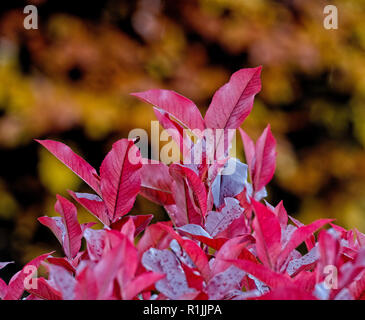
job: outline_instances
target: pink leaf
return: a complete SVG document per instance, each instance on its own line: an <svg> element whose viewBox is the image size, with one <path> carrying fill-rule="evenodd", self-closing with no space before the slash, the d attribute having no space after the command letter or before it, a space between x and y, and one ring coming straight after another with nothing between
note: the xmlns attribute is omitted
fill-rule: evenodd
<svg viewBox="0 0 365 320"><path fill-rule="evenodd" d="M65 233L65 227L62 221L62 217L52 217L45 216L37 218L39 219L37 220L42 224L50 229L54 234L60 243L62 246L63 244L63 236Z"/></svg>
<svg viewBox="0 0 365 320"><path fill-rule="evenodd" d="M281 228L277 217L274 213L261 203L252 200L253 207L256 215L254 220L253 227L255 231L256 245L257 254L263 264L273 269L275 265L276 260L281 250Z"/></svg>
<svg viewBox="0 0 365 320"><path fill-rule="evenodd" d="M75 206L70 202L61 196L57 195L58 200L55 205L55 209L62 217L48 217L46 216L38 218L39 222L44 225L50 228L55 235L58 240L61 244L66 255L70 259L75 257L79 251L81 247L82 231L81 227L77 219L77 211Z"/></svg>
<svg viewBox="0 0 365 320"><path fill-rule="evenodd" d="M77 219L77 211L75 206L69 201L61 196L57 195L58 200L55 205L55 210L61 215L63 223L65 227L65 231L62 235L62 242L63 248L67 257L71 259L75 257L79 251L81 247L82 231L81 227Z"/></svg>
<svg viewBox="0 0 365 320"><path fill-rule="evenodd" d="M278 218L281 228L284 229L286 228L288 221L288 216L283 204L283 201L282 201L274 208L274 212Z"/></svg>
<svg viewBox="0 0 365 320"><path fill-rule="evenodd" d="M138 149L131 140L123 139L113 144L113 148L104 159L100 168L101 188L102 195L107 207L110 220L114 222L124 215L128 213L133 206L137 195L140 189L141 181L139 169L141 168L141 157Z"/></svg>
<svg viewBox="0 0 365 320"><path fill-rule="evenodd" d="M135 230L134 237L135 237L145 230L145 229L149 224L151 221L153 217L153 215L135 215L137 216L132 216L124 217L119 220L111 225L111 229L117 230L121 230L122 226L130 219L132 219L135 226Z"/></svg>
<svg viewBox="0 0 365 320"><path fill-rule="evenodd" d="M13 276L9 282L8 289L5 296L4 295L4 300L16 300L20 299L25 289L25 283L27 279L31 277L40 265L42 261L43 261L52 253L48 253L40 256L32 260L24 266L24 268Z"/></svg>
<svg viewBox="0 0 365 320"><path fill-rule="evenodd" d="M172 187L173 196L176 204L172 211L170 207L165 207L169 214L171 219L177 227L190 223L201 225L203 220L203 213L206 208L206 194L205 187L194 172L190 169L176 164L172 164L169 171L174 180ZM194 179L192 183L189 182L188 175L190 175L190 179ZM195 178L191 177L195 176Z"/></svg>
<svg viewBox="0 0 365 320"><path fill-rule="evenodd" d="M142 258L142 263L146 269L160 274L164 274L167 276L159 281L155 284L157 291L158 290L166 296L171 299L178 299L187 294L196 292L195 289L189 289L186 277L184 273L181 269L178 261L175 256L171 251L167 250L159 250L152 248L145 252Z"/></svg>
<svg viewBox="0 0 365 320"><path fill-rule="evenodd" d="M241 255L244 248L251 244L251 238L250 234L245 236L237 237L229 240L224 244L216 254L216 257L212 264L212 272L214 275L223 272L232 265L226 261L229 260L238 259Z"/></svg>
<svg viewBox="0 0 365 320"><path fill-rule="evenodd" d="M104 224L108 226L109 226L110 223L108 215L108 212L104 202L99 196L93 194L85 193L76 193L70 190L68 190L69 193L74 199L76 201L97 218Z"/></svg>
<svg viewBox="0 0 365 320"><path fill-rule="evenodd" d="M68 167L76 174L82 179L95 191L100 195L100 191L99 180L98 175L95 169L82 158L73 152L69 147L64 144L60 142L49 140L34 140L41 144L56 157Z"/></svg>
<svg viewBox="0 0 365 320"><path fill-rule="evenodd" d="M39 278L35 281L37 281L37 288L33 288L26 291L44 300L62 300L62 296L60 292L55 289L48 283L46 279L42 278Z"/></svg>
<svg viewBox="0 0 365 320"><path fill-rule="evenodd" d="M61 266L55 265L51 264L53 265L49 265L49 284L51 284L53 288L54 288L62 294L62 299L65 300L73 300L74 298L74 291L76 282L75 279L68 270Z"/></svg>
<svg viewBox="0 0 365 320"><path fill-rule="evenodd" d="M220 141L223 140L223 134L226 134L226 129L238 129L251 111L253 104L255 95L261 90L261 82L260 77L261 71L261 67L257 68L241 69L233 74L228 82L217 91L214 95L211 103L205 116L205 121L207 128L218 129L225 129L222 133L218 135L216 145L219 145Z"/></svg>
<svg viewBox="0 0 365 320"><path fill-rule="evenodd" d="M178 123L171 118L168 113L163 112L163 111L156 108L153 108L155 114L162 127L170 134L179 147L184 159L190 155L190 150L192 142L190 138L184 132L184 128Z"/></svg>
<svg viewBox="0 0 365 320"><path fill-rule="evenodd" d="M189 239L184 239L180 236L170 227L163 224L158 224L162 229L171 234L171 235L179 244L184 250L190 258L205 279L208 279L210 275L210 269L208 260L206 255L202 249L193 241Z"/></svg>
<svg viewBox="0 0 365 320"><path fill-rule="evenodd" d="M8 287L6 283L0 278L0 299L4 299L2 298L6 295Z"/></svg>
<svg viewBox="0 0 365 320"><path fill-rule="evenodd" d="M140 194L150 200L161 205L169 205L174 204L174 199L172 195L171 186L173 180L169 173L169 167L162 163L155 164L151 163L144 164L140 170L141 178L141 185Z"/></svg>
<svg viewBox="0 0 365 320"><path fill-rule="evenodd" d="M137 245L138 251L140 255L152 247L159 249L163 249L168 248L170 243L172 239L171 235L165 230L161 228L160 224L165 224L171 227L171 223L163 222L159 222L158 224L154 224L148 227L141 238Z"/></svg>
<svg viewBox="0 0 365 320"><path fill-rule="evenodd" d="M134 237L135 231L136 229L132 218L130 217L128 217L127 221L123 225L120 230L120 233L126 236L132 244L134 241Z"/></svg>
<svg viewBox="0 0 365 320"><path fill-rule="evenodd" d="M173 91L167 90L162 90L154 89L143 92L135 93L130 94L135 96L144 101L157 107L158 108L163 110L171 115L179 121L185 126L191 130L196 129L203 131L205 127L204 121L201 115L199 110L193 102L181 95Z"/></svg>
<svg viewBox="0 0 365 320"><path fill-rule="evenodd" d="M47 259L48 263L62 267L68 271L69 273L73 273L75 272L75 268L72 265L67 259L67 258L50 257Z"/></svg>
<svg viewBox="0 0 365 320"><path fill-rule="evenodd" d="M310 237L305 240L305 243L308 251L310 251L315 246L316 240L314 235L313 233ZM288 216L290 219L294 224L297 228L304 226L305 225L298 220L290 216Z"/></svg>
<svg viewBox="0 0 365 320"><path fill-rule="evenodd" d="M359 243L360 247L365 247L365 234L361 233L360 231L355 228L355 231L358 243Z"/></svg>
<svg viewBox="0 0 365 320"><path fill-rule="evenodd" d="M203 289L204 283L204 279L201 275L196 273L195 269L192 268L183 263L181 263L181 266L186 276L187 282L189 287L192 288L196 289L198 291L202 291Z"/></svg>
<svg viewBox="0 0 365 320"><path fill-rule="evenodd" d="M254 298L254 300L317 300L313 295L305 291L300 288L294 286L290 286L286 287L284 286L275 289L257 298Z"/></svg>
<svg viewBox="0 0 365 320"><path fill-rule="evenodd" d="M299 273L304 270L307 270L315 266L317 262L318 258L317 248L315 246L313 249L306 254L298 258L291 259L288 264L286 268L286 272L292 277L296 276Z"/></svg>
<svg viewBox="0 0 365 320"><path fill-rule="evenodd" d="M192 224L188 224L178 228L178 230L191 236L192 238L202 242L203 243L216 250L219 250L222 246L228 239L226 238L219 238L213 239L210 234L207 233L201 226Z"/></svg>
<svg viewBox="0 0 365 320"><path fill-rule="evenodd" d="M76 277L75 294L75 299L78 300L97 300L98 298L98 291L96 278L93 271L91 267L87 266L86 265Z"/></svg>
<svg viewBox="0 0 365 320"><path fill-rule="evenodd" d="M361 276L355 281L351 284L349 288L350 292L354 298L360 300L360 298L364 299L365 295L365 272L363 272Z"/></svg>
<svg viewBox="0 0 365 320"><path fill-rule="evenodd" d="M245 274L246 273L236 267L231 265L224 271L215 275L209 282L205 290L208 294L210 300L222 300L232 292L236 290L241 290L241 281Z"/></svg>
<svg viewBox="0 0 365 320"><path fill-rule="evenodd" d="M240 128L239 129L244 148L246 161L249 169L250 174L252 174L254 164L255 154L255 145L253 141L245 132L245 131Z"/></svg>
<svg viewBox="0 0 365 320"><path fill-rule="evenodd" d="M138 294L165 277L165 275L157 273L151 272L147 272L140 275L131 281L122 293L123 299L127 300L131 300L132 299Z"/></svg>
<svg viewBox="0 0 365 320"><path fill-rule="evenodd" d="M97 281L98 291L98 299L107 299L112 295L114 281L121 270L122 265L125 260L128 259L128 263L127 265L130 273L134 274L136 266L136 256L134 255L129 257L126 253L126 247L129 243L128 239L124 236L122 236L121 239L117 245L107 252L104 252L101 260L97 264L94 268L94 273Z"/></svg>
<svg viewBox="0 0 365 320"><path fill-rule="evenodd" d="M281 286L292 286L292 282L290 278L282 274L277 273L268 268L263 265L258 264L247 260L241 260L238 259L234 260L226 260L239 268L245 271L266 284L271 288L277 288Z"/></svg>
<svg viewBox="0 0 365 320"><path fill-rule="evenodd" d="M319 233L318 240L320 257L320 261L321 261L323 266L332 265L337 265L337 260L339 256L340 247L340 243L338 239L337 239L328 232L324 230L323 230Z"/></svg>
<svg viewBox="0 0 365 320"><path fill-rule="evenodd" d="M213 237L215 237L227 229L236 219L240 218L243 213L243 209L239 205L239 201L233 198L224 198L225 205L220 212L214 211L209 212L206 219L205 228L208 233Z"/></svg>
<svg viewBox="0 0 365 320"><path fill-rule="evenodd" d="M176 176L181 176L179 177L184 178L188 185L189 190L191 190L193 194L193 198L192 201L196 201L197 206L199 207L201 216L204 218L207 210L207 193L204 185L197 174L192 170L188 168L178 164L172 164L169 169L170 173L176 180Z"/></svg>
<svg viewBox="0 0 365 320"><path fill-rule="evenodd" d="M86 239L87 247L87 251L89 256L92 261L98 261L101 259L105 246L105 244L106 230L100 230L86 229L84 232L84 238Z"/></svg>
<svg viewBox="0 0 365 320"><path fill-rule="evenodd" d="M272 179L275 171L276 161L276 142L274 138L271 133L270 126L269 124L259 138L256 143L255 152L255 157L253 169L252 174L253 184L255 192L259 192L262 188L266 186L268 182Z"/></svg>
<svg viewBox="0 0 365 320"><path fill-rule="evenodd" d="M304 241L310 237L313 233L322 227L326 224L334 220L332 219L320 219L308 225L300 227L294 231L290 239L285 247L280 254L277 261L277 265L279 266L284 263L287 258L292 251L296 248Z"/></svg>

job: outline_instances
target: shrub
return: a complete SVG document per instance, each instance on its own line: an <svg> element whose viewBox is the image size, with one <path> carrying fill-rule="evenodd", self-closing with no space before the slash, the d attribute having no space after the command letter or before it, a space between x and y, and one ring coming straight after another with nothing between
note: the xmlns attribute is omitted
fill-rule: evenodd
<svg viewBox="0 0 365 320"><path fill-rule="evenodd" d="M18 299L200 299L365 299L365 235L355 229L349 231L332 223L331 219L320 219L308 225L304 225L288 215L282 202L274 206L263 200L266 196L266 186L273 177L276 159L276 142L268 125L255 144L240 127L252 109L254 97L261 89L260 75L261 68L241 69L232 75L230 81L216 92L204 119L193 102L174 92L166 90L153 90L133 94L154 106L155 113L164 129L175 129L173 137L181 149L184 159L174 164L154 163L142 158L135 140L122 139L116 142L101 164L100 173L63 143L49 140L38 141L91 187L93 194L68 191L73 200L93 214L103 225L102 229L93 229L94 223L79 224L75 204L58 195L55 208L60 217L40 217L39 222L51 230L62 246L65 257L54 257L51 251L32 260L10 280L9 285L0 279L0 299ZM150 225L153 215L128 215L138 194L163 206L171 220ZM247 165L228 155L233 131L238 129L241 134ZM47 278L39 277L32 278L41 264L47 268ZM196 134L195 143L184 134L185 127ZM210 128L215 134L211 140L201 133ZM201 162L195 163L192 159L200 147ZM9 263L0 263L0 270ZM212 144L217 147L208 154ZM81 252L83 238L86 244ZM315 233L322 228L316 239Z"/></svg>

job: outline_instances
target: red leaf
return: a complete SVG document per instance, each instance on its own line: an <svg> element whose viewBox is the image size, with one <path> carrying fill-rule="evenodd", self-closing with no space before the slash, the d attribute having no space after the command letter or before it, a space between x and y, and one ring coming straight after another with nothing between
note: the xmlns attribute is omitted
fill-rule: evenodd
<svg viewBox="0 0 365 320"><path fill-rule="evenodd" d="M222 133L218 135L216 145L220 145L224 133L226 136L226 129L238 129L251 111L253 104L255 95L261 90L261 82L260 77L261 71L261 67L256 68L242 69L234 73L231 77L228 83L221 87L214 95L211 103L205 115L205 121L207 128L218 129L225 129Z"/></svg>
<svg viewBox="0 0 365 320"><path fill-rule="evenodd" d="M315 236L312 234L310 237L305 240L305 243L308 251L312 250L314 248L316 241ZM288 216L290 219L294 224L297 228L304 226L304 224L300 222L300 221L290 216Z"/></svg>
<svg viewBox="0 0 365 320"><path fill-rule="evenodd" d="M58 291L62 294L62 299L65 300L73 300L75 296L74 293L76 282L75 278L73 277L69 271L62 266L52 264L50 265L49 266L49 283Z"/></svg>
<svg viewBox="0 0 365 320"><path fill-rule="evenodd" d="M228 260L226 261L232 263L239 268L245 271L266 284L271 288L277 288L281 286L292 286L292 282L290 278L282 274L277 273L268 268L263 265L258 264L251 261L245 260L241 260L235 259L237 260Z"/></svg>
<svg viewBox="0 0 365 320"><path fill-rule="evenodd" d="M25 289L25 283L27 279L31 277L34 272L40 266L41 262L45 260L53 252L44 254L32 260L24 266L22 270L15 274L11 279L8 286L8 289L5 296L4 295L4 300L16 300L20 299Z"/></svg>
<svg viewBox="0 0 365 320"><path fill-rule="evenodd" d="M245 156L248 167L250 174L252 174L254 164L255 154L255 145L253 141L245 132L245 131L240 128L239 129L239 130L243 144L245 153ZM252 180L252 175L251 178Z"/></svg>
<svg viewBox="0 0 365 320"><path fill-rule="evenodd" d="M185 251L191 259L192 261L205 279L209 279L210 275L210 271L209 262L207 257L203 250L193 241L188 239L184 239L179 235L177 234L175 230L170 227L163 224L158 223L159 226L173 237Z"/></svg>
<svg viewBox="0 0 365 320"><path fill-rule="evenodd" d="M163 224L171 225L171 223L163 222L161 222L157 224L154 224L148 227L141 238L137 246L139 254L143 254L146 251L152 247L159 249L163 249L168 248L172 238L170 234L168 234L166 230L162 229L160 225Z"/></svg>
<svg viewBox="0 0 365 320"><path fill-rule="evenodd" d="M130 219L132 219L135 226L135 230L134 237L135 237L139 234L144 231L151 221L153 217L153 215L135 215L137 216L132 216L124 217L111 225L110 228L114 230L121 230L122 226Z"/></svg>
<svg viewBox="0 0 365 320"><path fill-rule="evenodd" d="M197 274L193 271L196 271L183 263L181 263L181 267L182 267L186 276L187 282L188 282L188 286L197 290L198 291L202 291L203 289L204 278L199 274Z"/></svg>
<svg viewBox="0 0 365 320"><path fill-rule="evenodd" d="M123 139L113 144L112 150L107 155L103 161L100 168L101 188L101 193L107 207L110 220L114 222L124 215L128 213L133 206L137 195L140 189L141 179L139 170L142 166L140 153L138 149L131 140Z"/></svg>
<svg viewBox="0 0 365 320"><path fill-rule="evenodd" d="M178 227L189 223L201 225L203 220L203 210L206 210L206 193L204 185L192 170L176 164L172 164L169 171L174 180L172 187L173 196L176 204L176 206L167 206L165 207L168 212L173 223ZM196 176L193 183L189 183L187 176L187 171L192 176ZM204 198L205 200L205 206L204 203Z"/></svg>
<svg viewBox="0 0 365 320"><path fill-rule="evenodd" d="M73 152L69 147L64 144L60 142L49 140L34 140L42 145L69 168L82 179L96 192L100 195L100 191L99 180L98 175L95 169L82 158Z"/></svg>
<svg viewBox="0 0 365 320"><path fill-rule="evenodd" d="M360 299L361 297L365 298L365 272L363 272L361 276L355 281L351 284L349 288L350 292L355 299Z"/></svg>
<svg viewBox="0 0 365 320"><path fill-rule="evenodd" d="M131 243L134 243L134 237L135 231L136 229L132 218L130 217L128 217L126 223L124 223L120 230L120 233L124 235L128 238Z"/></svg>
<svg viewBox="0 0 365 320"><path fill-rule="evenodd" d="M125 279L126 266L127 268L128 266L127 275L131 274L134 275L137 265L137 256L136 249L134 252L134 247L127 238L126 236L120 235L120 239L116 245L110 250L104 253L101 260L97 264L93 269L97 283L98 289L98 299L107 299L111 296L113 289L114 280L116 279L119 272L123 272L122 279L122 283L124 283ZM128 260L128 265L124 262Z"/></svg>
<svg viewBox="0 0 365 320"><path fill-rule="evenodd" d="M86 229L84 232L84 238L86 239L87 247L87 251L89 256L92 261L98 261L100 260L105 247L106 230L100 230Z"/></svg>
<svg viewBox="0 0 365 320"><path fill-rule="evenodd" d="M184 128L178 123L171 118L168 113L166 113L156 108L153 108L155 114L159 122L164 129L168 131L169 135L171 135L174 141L176 142L180 149L181 154L183 155L183 159L187 158L190 154L190 150L192 142L190 138L184 133Z"/></svg>
<svg viewBox="0 0 365 320"><path fill-rule="evenodd" d="M239 205L239 201L233 198L224 198L225 205L220 212L216 211L211 211L207 216L205 226L206 231L213 237L215 237L226 230L236 219L240 218L243 214L243 209Z"/></svg>
<svg viewBox="0 0 365 320"><path fill-rule="evenodd" d="M212 274L215 275L224 271L232 265L226 261L229 260L238 259L241 255L242 250L250 244L252 240L250 234L245 236L237 237L229 240L225 243L217 253L215 259L212 264Z"/></svg>
<svg viewBox="0 0 365 320"><path fill-rule="evenodd" d="M152 201L161 205L169 205L174 204L174 199L172 195L171 186L173 180L169 173L169 167L161 162L157 164L151 163L144 163L140 170L141 180L141 185L140 194L146 198Z"/></svg>
<svg viewBox="0 0 365 320"><path fill-rule="evenodd" d="M6 283L0 278L0 299L4 299L2 298L6 295L8 287Z"/></svg>
<svg viewBox="0 0 365 320"><path fill-rule="evenodd" d="M271 133L270 126L269 124L259 138L256 143L255 152L255 156L254 165L252 169L252 174L253 184L255 192L259 192L262 188L266 186L268 182L272 179L275 171L276 161L276 142L274 138Z"/></svg>
<svg viewBox="0 0 365 320"><path fill-rule="evenodd" d="M63 244L63 234L65 234L65 227L62 221L62 217L52 217L45 216L37 218L39 219L37 220L42 224L50 229L54 234L60 243L62 246Z"/></svg>
<svg viewBox="0 0 365 320"><path fill-rule="evenodd" d="M70 259L75 258L81 247L82 231L81 227L77 219L77 211L75 206L69 201L61 196L57 195L58 200L55 205L55 210L61 215L63 224L65 227L64 232L62 235L62 245L66 255Z"/></svg>
<svg viewBox="0 0 365 320"><path fill-rule="evenodd" d="M236 290L241 290L241 282L244 276L245 276L245 272L232 265L226 269L226 270L215 275L208 283L205 290L208 294L210 300L222 300L226 297L232 292Z"/></svg>
<svg viewBox="0 0 365 320"><path fill-rule="evenodd" d="M281 228L277 217L274 213L261 203L252 200L253 207L256 215L254 220L253 227L255 231L256 244L256 248L257 254L262 263L272 269L274 269L277 258L281 250Z"/></svg>
<svg viewBox="0 0 365 320"><path fill-rule="evenodd" d="M199 207L201 216L204 218L206 214L207 208L207 193L204 185L197 174L192 170L188 168L178 164L171 164L169 170L171 176L175 178L175 181L178 180L178 176L182 178L187 182L189 190L191 190L193 194L191 201L195 203ZM188 215L189 217L189 212Z"/></svg>
<svg viewBox="0 0 365 320"><path fill-rule="evenodd" d="M178 228L178 230L185 233L189 235L193 238L203 243L216 250L219 250L222 246L228 239L226 238L219 238L213 239L201 226L192 224L188 224Z"/></svg>
<svg viewBox="0 0 365 320"><path fill-rule="evenodd" d="M358 243L359 243L360 247L365 247L365 234L361 233L360 231L355 228L355 231Z"/></svg>
<svg viewBox="0 0 365 320"><path fill-rule="evenodd" d="M288 221L288 216L283 204L283 201L279 201L281 202L274 208L274 212L278 218L281 228L284 229L286 228Z"/></svg>
<svg viewBox="0 0 365 320"><path fill-rule="evenodd" d="M313 233L322 227L326 224L334 220L332 219L320 219L308 225L300 227L294 231L290 239L285 247L280 254L278 258L277 263L278 267L280 267L285 261L291 252L296 248L304 241L310 237Z"/></svg>
<svg viewBox="0 0 365 320"><path fill-rule="evenodd" d="M160 250L152 248L145 252L142 258L142 263L146 269L160 274L164 274L167 276L159 281L155 284L157 291L158 290L166 296L171 299L178 299L188 294L197 292L196 290L189 287L184 273L181 269L178 260L172 252L168 250Z"/></svg>
<svg viewBox="0 0 365 320"><path fill-rule="evenodd" d="M320 264L324 267L330 265L336 266L338 261L340 250L340 244L339 240L323 229L319 234L318 238L319 250L320 260Z"/></svg>
<svg viewBox="0 0 365 320"><path fill-rule="evenodd" d="M118 271L117 278L120 288L123 297L125 291L129 286L134 279L135 281L135 275L139 263L138 256L138 252L133 243L127 237L123 237L122 240L120 250L123 257L122 261L124 262L120 267ZM127 226L128 224L123 225ZM150 285L149 283L147 287ZM128 263L125 262L128 261Z"/></svg>
<svg viewBox="0 0 365 320"><path fill-rule="evenodd" d="M97 218L104 224L108 226L109 226L110 223L108 215L108 212L104 202L99 196L93 194L85 193L76 193L70 190L68 190L69 193L74 199L76 201L92 214Z"/></svg>
<svg viewBox="0 0 365 320"><path fill-rule="evenodd" d="M62 267L68 271L68 272L73 273L75 272L75 269L66 258L52 257L50 257L46 260L51 264L56 265Z"/></svg>
<svg viewBox="0 0 365 320"><path fill-rule="evenodd" d="M37 280L36 278L37 284L37 288L26 290L30 293L44 300L62 300L62 296L60 292L55 289L48 283L46 279L42 278L38 278Z"/></svg>
<svg viewBox="0 0 365 320"><path fill-rule="evenodd" d="M173 91L167 90L163 90L154 89L143 92L135 93L130 94L137 97L143 101L153 105L160 109L161 109L173 116L185 126L191 130L196 129L203 131L205 127L204 121L201 115L199 110L193 102L181 95Z"/></svg>
<svg viewBox="0 0 365 320"><path fill-rule="evenodd" d="M133 279L122 292L122 296L124 300L129 300L133 299L136 295L140 293L149 287L165 277L165 276L166 275L157 273L151 272L146 272Z"/></svg>
<svg viewBox="0 0 365 320"><path fill-rule="evenodd" d="M86 265L76 277L75 294L75 299L78 300L97 300L98 298L98 291L96 278L95 276L92 268Z"/></svg>
<svg viewBox="0 0 365 320"><path fill-rule="evenodd" d="M255 300L317 300L313 295L305 291L300 288L293 286L287 286L289 287L282 286L284 287L277 288L259 297L255 298L252 299Z"/></svg>

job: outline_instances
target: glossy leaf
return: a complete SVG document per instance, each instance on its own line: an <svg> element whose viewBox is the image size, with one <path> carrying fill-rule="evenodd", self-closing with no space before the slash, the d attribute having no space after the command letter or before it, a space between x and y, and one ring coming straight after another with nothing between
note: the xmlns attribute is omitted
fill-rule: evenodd
<svg viewBox="0 0 365 320"><path fill-rule="evenodd" d="M199 110L193 102L179 94L173 91L167 90L163 90L153 89L144 92L134 93L130 94L150 104L151 104L159 109L161 109L173 116L185 126L191 130L196 129L203 131L205 127L204 121L201 115Z"/></svg>
<svg viewBox="0 0 365 320"><path fill-rule="evenodd" d="M138 149L131 140L123 139L113 144L112 150L107 155L103 161L100 170L100 183L102 196L108 210L109 218L112 222L114 222L129 212L133 206L136 197L140 189L141 179L139 170L142 166L140 153Z"/></svg>
<svg viewBox="0 0 365 320"><path fill-rule="evenodd" d="M99 178L97 173L95 169L82 158L75 153L67 146L63 143L51 140L35 140L39 143L45 147L49 151L58 159L68 167L76 174L82 179L96 192L100 194Z"/></svg>

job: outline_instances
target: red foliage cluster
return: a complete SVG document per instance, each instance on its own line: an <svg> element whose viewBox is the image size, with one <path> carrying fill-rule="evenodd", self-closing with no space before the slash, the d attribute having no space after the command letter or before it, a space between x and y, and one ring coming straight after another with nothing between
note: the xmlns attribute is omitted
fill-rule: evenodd
<svg viewBox="0 0 365 320"><path fill-rule="evenodd" d="M62 246L65 257L53 257L51 253L44 254L31 261L7 283L0 279L0 299L83 299L284 299L365 299L365 235L356 230L347 231L326 218L304 225L288 215L282 202L274 206L260 201L267 195L265 187L274 175L276 158L276 143L268 126L255 144L240 127L252 109L254 97L261 89L260 68L241 70L233 74L229 82L217 91L204 118L192 101L174 92L166 90L153 90L133 95L153 105L157 118L165 129L176 129L173 137L180 147L184 158L190 157L197 146L202 148L202 161L198 164L181 161L168 166L162 163L152 163L142 158L134 140L123 139L116 142L101 164L100 173L63 143L48 140L38 141L91 187L95 194L68 192L73 199L100 220L105 228L94 230L93 223L79 224L77 217L77 208L68 200L58 195L55 209L61 217L41 217L38 221L52 230ZM152 215L127 216L138 194L165 207L171 220L150 225ZM247 165L227 155L232 138L228 129L239 129L244 147ZM201 133L205 128L218 132L213 141L223 152L214 152L213 161L205 161L210 142ZM42 263L46 267L48 276L29 279ZM198 140L194 143L183 134L184 127L196 133ZM326 225L331 228L321 230L317 238L314 233ZM85 250L81 251L83 238L86 243ZM232 164L235 171L227 173ZM6 262L0 264L0 269L6 266Z"/></svg>

